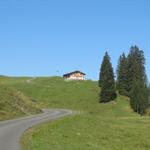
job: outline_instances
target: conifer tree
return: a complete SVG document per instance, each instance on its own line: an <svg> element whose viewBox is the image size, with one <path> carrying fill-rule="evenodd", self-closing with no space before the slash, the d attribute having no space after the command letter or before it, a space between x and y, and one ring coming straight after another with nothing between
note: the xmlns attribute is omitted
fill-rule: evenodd
<svg viewBox="0 0 150 150"><path fill-rule="evenodd" d="M135 84L134 82L133 87L131 93L130 100L130 104L134 111L142 115L146 112L145 111L148 107L148 89L146 85L140 80L136 81L135 80Z"/></svg>
<svg viewBox="0 0 150 150"><path fill-rule="evenodd" d="M119 59L117 71L117 88L119 92L119 94L124 95L128 95L127 92L128 94L127 89L128 89L127 84L127 58L124 53L120 56L120 58Z"/></svg>
<svg viewBox="0 0 150 150"><path fill-rule="evenodd" d="M107 52L106 52L102 63L100 72L99 85L101 88L100 98L100 102L105 102L103 103L108 102L114 100L117 96L115 87L115 83L114 74L111 62L110 63L110 58Z"/></svg>
<svg viewBox="0 0 150 150"><path fill-rule="evenodd" d="M136 112L142 115L145 111L148 106L148 94L147 79L145 71L145 63L144 52L140 50L139 49L137 46L132 46L130 52L128 56L127 74L127 80L128 94L130 98L130 102L131 106L135 112Z"/></svg>
<svg viewBox="0 0 150 150"><path fill-rule="evenodd" d="M127 59L127 75L126 73L127 77L126 75L127 83L127 88L128 96L130 96L130 93L132 89L134 82L135 81L141 80L141 81L145 82L145 85L147 81L146 80L145 65L145 63L144 52L140 50L139 49L137 46L132 46L130 50L130 52Z"/></svg>

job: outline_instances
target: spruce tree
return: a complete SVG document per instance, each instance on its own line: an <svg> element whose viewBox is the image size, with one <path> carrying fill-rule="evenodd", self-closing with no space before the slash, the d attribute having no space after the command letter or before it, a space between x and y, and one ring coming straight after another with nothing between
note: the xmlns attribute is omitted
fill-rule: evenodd
<svg viewBox="0 0 150 150"><path fill-rule="evenodd" d="M110 63L110 58L107 52L106 52L104 57L103 60L100 71L99 84L99 85L101 88L100 98L100 102L105 102L103 103L108 102L114 100L117 96L115 87L115 83L114 74L111 62Z"/></svg>
<svg viewBox="0 0 150 150"><path fill-rule="evenodd" d="M144 52L140 50L139 49L137 46L132 46L130 52L128 56L127 74L127 80L128 94L130 98L130 102L131 106L135 112L136 112L142 115L143 113L144 115L145 110L148 106L148 94L147 79L145 71L145 63Z"/></svg>
<svg viewBox="0 0 150 150"><path fill-rule="evenodd" d="M135 82L133 85L132 92L131 90L130 104L134 111L142 115L146 112L145 111L148 107L148 89L146 85L140 80L136 81Z"/></svg>
<svg viewBox="0 0 150 150"><path fill-rule="evenodd" d="M128 96L130 96L130 93L132 89L134 82L135 81L140 80L146 83L147 82L146 79L145 67L145 63L144 52L140 50L139 49L137 46L132 46L130 50L130 52L127 59L127 75L126 73L127 77L126 75L127 83L127 88Z"/></svg>
<svg viewBox="0 0 150 150"><path fill-rule="evenodd" d="M128 95L127 89L128 91L127 82L127 58L124 53L120 56L120 58L119 59L117 71L117 89L119 92L119 94L124 95Z"/></svg>

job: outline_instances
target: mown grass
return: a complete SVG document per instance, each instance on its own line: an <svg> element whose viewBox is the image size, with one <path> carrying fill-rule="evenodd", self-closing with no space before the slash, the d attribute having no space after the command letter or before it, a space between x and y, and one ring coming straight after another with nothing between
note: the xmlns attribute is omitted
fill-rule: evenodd
<svg viewBox="0 0 150 150"><path fill-rule="evenodd" d="M22 141L24 150L149 150L150 148L150 117L142 117L134 113L129 106L129 99L120 95L116 101L105 104L99 104L98 99L99 89L96 82L88 81L75 81L65 82L62 78L56 77L52 77L50 78L12 78L4 80L0 83L12 87L13 87L22 92L33 100L41 107L51 107L72 109L77 111L79 113L52 122L46 123L42 125L37 126L28 130L23 137Z"/></svg>

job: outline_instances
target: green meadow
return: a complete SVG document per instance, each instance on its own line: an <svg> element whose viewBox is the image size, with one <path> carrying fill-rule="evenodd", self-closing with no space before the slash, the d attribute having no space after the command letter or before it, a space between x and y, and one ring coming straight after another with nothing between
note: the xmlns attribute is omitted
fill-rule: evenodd
<svg viewBox="0 0 150 150"><path fill-rule="evenodd" d="M6 120L11 119L28 115L35 114L41 112L40 109L36 103L31 100L28 96L24 95L24 93L14 88L13 86L11 87L6 84L5 85L5 81L7 81L11 78L4 77L0 77L0 120Z"/></svg>
<svg viewBox="0 0 150 150"><path fill-rule="evenodd" d="M148 116L142 117L133 112L129 104L129 100L127 97L119 96L115 101L105 104L101 104L98 102L99 98L99 88L97 82L90 81L64 81L64 79L60 77L46 77L30 78L26 77L18 78L12 78L4 77L0 79L0 85L14 89L22 94L32 104L33 110L39 108L64 108L69 109L74 111L74 114L54 121L45 123L34 127L28 130L23 136L21 142L22 142L23 150L150 150L150 119ZM28 112L34 113L29 108ZM20 112L17 113L21 114Z"/></svg>

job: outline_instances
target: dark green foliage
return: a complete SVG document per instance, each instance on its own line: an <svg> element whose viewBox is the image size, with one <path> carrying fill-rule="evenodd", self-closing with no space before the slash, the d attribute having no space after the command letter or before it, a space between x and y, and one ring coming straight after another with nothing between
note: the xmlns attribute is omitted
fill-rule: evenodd
<svg viewBox="0 0 150 150"><path fill-rule="evenodd" d="M149 108L150 106L150 83L148 87L148 91L149 103Z"/></svg>
<svg viewBox="0 0 150 150"><path fill-rule="evenodd" d="M139 49L137 46L132 46L130 52L128 56L127 76L127 80L128 94L130 97L130 102L131 106L135 112L136 112L142 115L145 111L148 106L148 92L147 83L147 79L145 71L145 63L144 52L140 50Z"/></svg>
<svg viewBox="0 0 150 150"><path fill-rule="evenodd" d="M148 102L149 96L148 97L147 77L145 71L145 61L144 52L137 47L138 46L132 46L129 53L127 59L124 53L122 56L120 56L117 72L117 88L120 94L125 95L130 97L130 104L134 111L142 115L145 111L148 106Z"/></svg>
<svg viewBox="0 0 150 150"><path fill-rule="evenodd" d="M117 89L119 92L119 94L124 95L128 95L127 89L128 91L127 82L127 59L124 53L120 56L120 58L119 59L117 71Z"/></svg>
<svg viewBox="0 0 150 150"><path fill-rule="evenodd" d="M101 67L99 82L99 86L101 87L100 99L100 102L108 102L114 100L117 96L115 86L114 74L111 62L110 63L110 58L107 52L106 51Z"/></svg>
<svg viewBox="0 0 150 150"><path fill-rule="evenodd" d="M140 81L135 81L135 84L134 82L133 87L131 93L130 102L131 106L135 112L136 112L142 115L144 114L146 109L148 106L148 89L146 85L141 81L139 80Z"/></svg>
<svg viewBox="0 0 150 150"><path fill-rule="evenodd" d="M127 80L127 88L128 96L130 96L130 93L134 84L134 81L138 81L138 80L142 81L146 84L147 81L146 80L145 66L145 62L144 53L142 50L138 50L140 49L136 46L132 46L130 50L130 52L127 59L127 78L126 76Z"/></svg>
<svg viewBox="0 0 150 150"><path fill-rule="evenodd" d="M148 89L149 97L150 95L150 85L149 83Z"/></svg>

